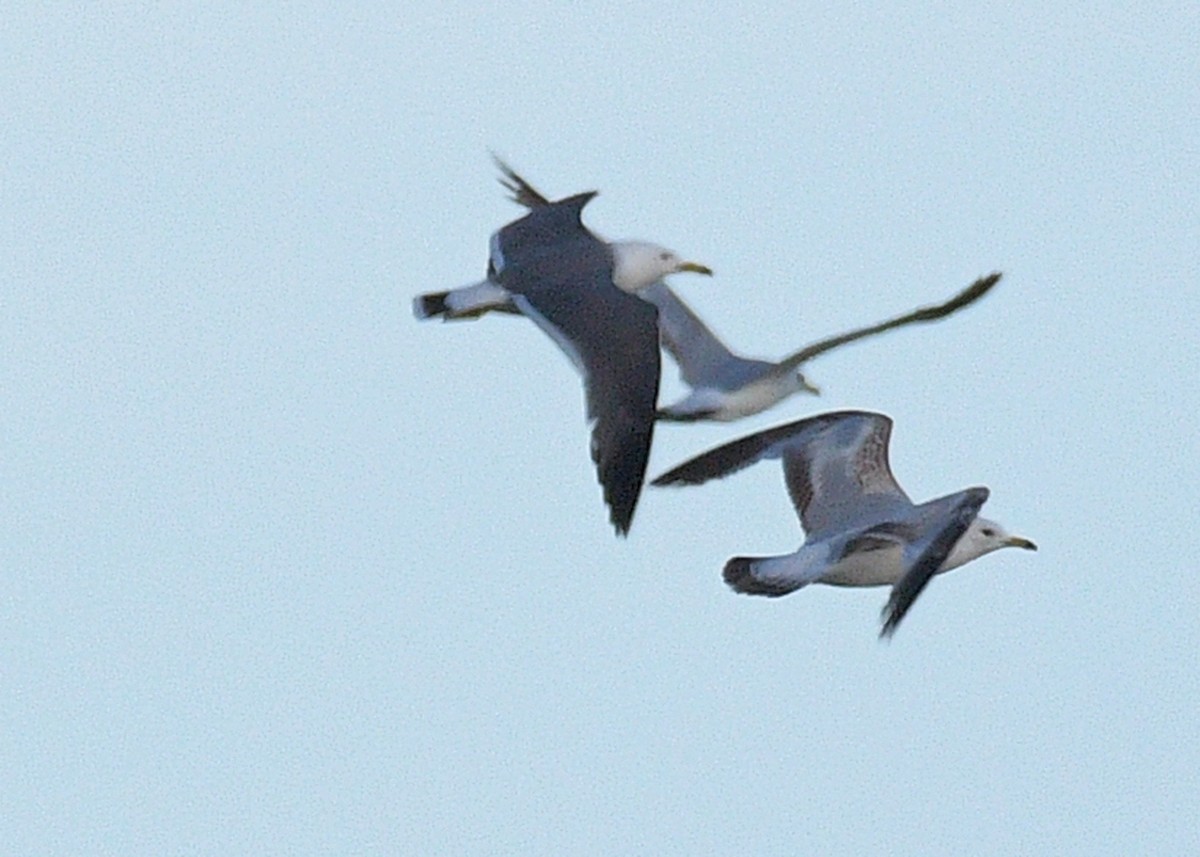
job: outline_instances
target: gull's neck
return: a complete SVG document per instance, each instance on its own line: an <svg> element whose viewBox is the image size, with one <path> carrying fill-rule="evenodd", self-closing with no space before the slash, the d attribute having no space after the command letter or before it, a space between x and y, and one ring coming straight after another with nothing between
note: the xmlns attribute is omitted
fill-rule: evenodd
<svg viewBox="0 0 1200 857"><path fill-rule="evenodd" d="M971 530L967 530L956 542L936 573L942 573L964 565L985 554L994 548L981 544L971 537Z"/></svg>
<svg viewBox="0 0 1200 857"><path fill-rule="evenodd" d="M664 274L657 262L658 248L645 242L628 240L611 242L613 261L613 281L617 287L628 293L635 293L661 280Z"/></svg>

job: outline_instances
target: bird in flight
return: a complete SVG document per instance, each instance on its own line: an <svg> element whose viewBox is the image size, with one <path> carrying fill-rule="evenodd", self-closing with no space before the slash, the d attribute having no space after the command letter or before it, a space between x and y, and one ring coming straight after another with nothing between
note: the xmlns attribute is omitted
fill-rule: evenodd
<svg viewBox="0 0 1200 857"><path fill-rule="evenodd" d="M441 314L471 316L497 308L518 312L533 321L561 348L584 378L588 418L592 425L590 448L613 525L619 534L627 535L642 488L654 429L660 373L656 306L635 296L638 291L672 273L684 271L712 274L705 266L682 260L675 252L642 240L610 243L600 240L582 224L582 210L596 194L590 191L536 207L492 235L486 279L446 294L418 296L413 305L418 317Z"/></svg>
<svg viewBox="0 0 1200 857"><path fill-rule="evenodd" d="M638 296L657 306L660 344L679 366L681 377L691 390L681 400L656 411L660 420L686 422L705 420L731 421L763 412L796 393L819 394L819 388L809 382L801 370L805 363L838 347L911 324L932 322L948 316L984 297L1002 277L998 272L980 278L944 303L917 308L900 316L818 340L777 361L749 358L734 353L665 282L657 281L638 290ZM458 290L420 295L413 303L417 318L474 319L488 312L518 312L502 290L487 282ZM500 181L515 202L532 211L553 203L499 158L493 158L502 174ZM679 269L711 273L706 267L684 265ZM614 247L636 242L613 242Z"/></svg>
<svg viewBox="0 0 1200 857"><path fill-rule="evenodd" d="M726 584L739 593L779 598L812 583L854 587L890 585L893 589L882 613L881 637L890 637L932 577L1006 546L1037 550L1032 540L1010 534L998 523L978 516L990 493L986 487L973 487L915 505L894 478L887 455L893 420L883 414L845 410L819 415L755 433L703 453L655 479L653 485L696 485L729 475L765 459L782 459L787 490L806 536L803 545L792 554L760 557L735 556L726 562L723 573Z"/></svg>

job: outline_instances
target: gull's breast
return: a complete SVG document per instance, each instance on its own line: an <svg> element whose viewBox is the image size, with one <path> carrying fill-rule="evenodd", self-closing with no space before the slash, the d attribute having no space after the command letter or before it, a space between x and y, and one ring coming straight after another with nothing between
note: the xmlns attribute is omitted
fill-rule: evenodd
<svg viewBox="0 0 1200 857"><path fill-rule="evenodd" d="M860 587L893 585L905 574L902 560L903 548L898 542L887 545L864 550L857 550L839 559L819 578L819 582L830 585L850 587Z"/></svg>
<svg viewBox="0 0 1200 857"><path fill-rule="evenodd" d="M730 421L757 414L773 406L788 394L786 383L777 378L769 376L762 379L754 381L734 391L725 393L719 411L714 415L714 419Z"/></svg>

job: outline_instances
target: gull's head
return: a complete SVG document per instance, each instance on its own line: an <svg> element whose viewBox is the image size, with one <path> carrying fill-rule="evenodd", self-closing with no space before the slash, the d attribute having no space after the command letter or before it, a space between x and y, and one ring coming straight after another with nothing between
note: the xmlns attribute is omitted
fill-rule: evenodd
<svg viewBox="0 0 1200 857"><path fill-rule="evenodd" d="M988 519L976 517L955 545L943 565L943 570L948 570L966 563L986 554L1002 548L1013 547L1036 551L1038 547L1029 539L1011 534L1002 525Z"/></svg>
<svg viewBox="0 0 1200 857"><path fill-rule="evenodd" d="M614 283L624 291L635 292L647 287L674 273L689 272L712 276L712 270L706 266L685 260L672 250L650 242L634 241L618 241L611 244L614 264Z"/></svg>

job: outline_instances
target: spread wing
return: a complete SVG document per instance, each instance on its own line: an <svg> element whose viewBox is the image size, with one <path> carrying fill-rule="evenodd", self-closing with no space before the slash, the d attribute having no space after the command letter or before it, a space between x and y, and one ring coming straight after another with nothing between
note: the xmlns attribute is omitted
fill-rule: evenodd
<svg viewBox="0 0 1200 857"><path fill-rule="evenodd" d="M682 485L697 485L730 475L762 460L780 458L794 444L802 444L806 437L835 421L853 415L866 414L862 412L837 412L817 416L767 429L718 446L679 465L656 478L652 484L659 486Z"/></svg>
<svg viewBox="0 0 1200 857"><path fill-rule="evenodd" d="M892 425L891 418L878 414L856 414L839 420L801 446L793 449L784 458L785 478L789 495L808 535L829 530L840 530L858 520L879 518L911 506L911 502L893 476L888 458L888 447Z"/></svg>
<svg viewBox="0 0 1200 857"><path fill-rule="evenodd" d="M784 372L794 369L825 352L858 340L909 324L934 321L945 317L969 305L984 296L1003 276L997 272L977 280L968 287L949 300L941 304L919 308L903 315L872 325L827 338L811 344L785 358L777 364L777 371Z"/></svg>
<svg viewBox="0 0 1200 857"><path fill-rule="evenodd" d="M655 304L659 311L659 328L661 345L678 364L682 380L693 388L712 388L729 391L735 390L772 370L773 365L764 361L748 360L732 353L688 306L665 283L660 281L641 291L638 296Z"/></svg>
<svg viewBox="0 0 1200 857"><path fill-rule="evenodd" d="M926 526L922 537L908 543L904 553L904 561L908 567L906 573L894 586L888 601L883 610L880 637L890 637L932 577L936 574L959 539L978 515L989 495L988 488L976 487L922 505L925 520L940 521L940 526Z"/></svg>
<svg viewBox="0 0 1200 857"><path fill-rule="evenodd" d="M514 296L515 303L556 342L570 358L584 377L588 417L593 423L591 451L615 528L624 535L629 529L644 480L653 433L660 369L655 307L613 285L611 253L605 244L591 237L561 244L506 270L501 282Z"/></svg>
<svg viewBox="0 0 1200 857"><path fill-rule="evenodd" d="M856 410L824 414L758 432L716 448L686 462L653 480L655 485L701 484L711 479L723 477L764 459L781 458L789 494L807 534L839 528L877 510L892 511L912 504L893 477L886 456L892 421L884 415Z"/></svg>
<svg viewBox="0 0 1200 857"><path fill-rule="evenodd" d="M488 278L498 280L504 270L567 243L588 239L600 243L581 222L582 208L596 196L596 192L586 192L566 198L558 202L533 209L524 216L504 226L492 236Z"/></svg>

